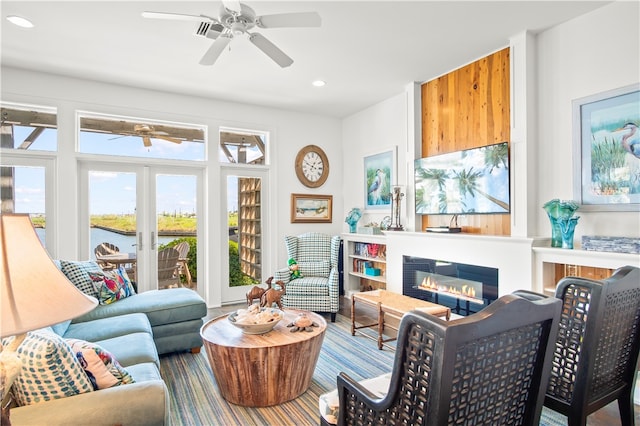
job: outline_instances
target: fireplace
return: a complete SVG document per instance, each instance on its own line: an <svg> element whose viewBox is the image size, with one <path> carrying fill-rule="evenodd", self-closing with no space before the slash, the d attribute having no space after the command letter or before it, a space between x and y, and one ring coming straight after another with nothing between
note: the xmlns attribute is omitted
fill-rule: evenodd
<svg viewBox="0 0 640 426"><path fill-rule="evenodd" d="M408 296L450 307L453 312L465 316L479 311L498 298L498 269L494 268L409 256L403 256L403 294Z"/></svg>

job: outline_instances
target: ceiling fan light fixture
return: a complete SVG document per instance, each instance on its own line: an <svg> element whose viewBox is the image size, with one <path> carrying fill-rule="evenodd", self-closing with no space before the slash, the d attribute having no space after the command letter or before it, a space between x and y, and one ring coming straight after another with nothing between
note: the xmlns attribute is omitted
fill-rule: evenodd
<svg viewBox="0 0 640 426"><path fill-rule="evenodd" d="M241 22L235 22L231 25L230 29L233 34L233 35L237 36L242 35L245 31L246 26Z"/></svg>
<svg viewBox="0 0 640 426"><path fill-rule="evenodd" d="M6 17L6 19L13 24L23 28L32 28L35 26L32 22L25 18L20 16L15 15L11 15Z"/></svg>
<svg viewBox="0 0 640 426"><path fill-rule="evenodd" d="M312 81L312 85L315 87L322 87L326 85L326 82L323 80L319 79Z"/></svg>

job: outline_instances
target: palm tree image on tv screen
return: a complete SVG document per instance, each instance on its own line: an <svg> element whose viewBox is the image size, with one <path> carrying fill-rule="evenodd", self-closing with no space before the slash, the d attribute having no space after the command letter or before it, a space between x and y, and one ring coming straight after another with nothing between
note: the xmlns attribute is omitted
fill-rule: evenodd
<svg viewBox="0 0 640 426"><path fill-rule="evenodd" d="M469 214L510 213L509 185L509 154L507 141L497 144L422 158L415 161L416 214Z"/></svg>

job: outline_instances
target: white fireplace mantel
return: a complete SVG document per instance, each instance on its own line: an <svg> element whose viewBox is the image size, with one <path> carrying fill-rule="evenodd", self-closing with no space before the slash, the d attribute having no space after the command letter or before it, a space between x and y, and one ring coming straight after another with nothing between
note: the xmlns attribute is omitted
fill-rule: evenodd
<svg viewBox="0 0 640 426"><path fill-rule="evenodd" d="M580 265L614 269L626 265L640 266L640 255L636 254L601 252L581 250L578 243L575 249L560 249L548 247L550 242L548 238L497 236L463 233L441 233L385 231L387 248L387 289L402 294L402 256L406 255L497 268L498 274L499 296L521 289L525 289L552 294L556 283L552 264L559 263Z"/></svg>
<svg viewBox="0 0 640 426"><path fill-rule="evenodd" d="M387 290L402 294L402 256L412 256L497 268L498 274L499 296L521 289L534 290L532 248L535 242L534 238L493 236L463 233L447 234L421 232L385 231L387 247Z"/></svg>

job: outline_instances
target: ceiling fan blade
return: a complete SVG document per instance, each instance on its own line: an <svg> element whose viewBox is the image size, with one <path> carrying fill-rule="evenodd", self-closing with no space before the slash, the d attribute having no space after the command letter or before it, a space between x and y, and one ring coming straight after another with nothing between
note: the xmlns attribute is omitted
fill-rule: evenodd
<svg viewBox="0 0 640 426"><path fill-rule="evenodd" d="M283 68L290 66L294 61L281 50L271 42L259 33L252 33L249 37L250 41L261 50L274 61Z"/></svg>
<svg viewBox="0 0 640 426"><path fill-rule="evenodd" d="M302 12L300 13L289 13L279 14L260 16L256 18L256 25L261 28L273 28L296 27L321 27L321 18L319 14L315 12Z"/></svg>
<svg viewBox="0 0 640 426"><path fill-rule="evenodd" d="M231 40L231 38L223 35L217 38L210 47L199 62L202 65L213 65Z"/></svg>
<svg viewBox="0 0 640 426"><path fill-rule="evenodd" d="M192 15L172 13L158 12L146 11L142 13L142 17L147 18L154 19L177 20L197 21L198 22L207 21L216 22L216 20L210 17L203 15Z"/></svg>
<svg viewBox="0 0 640 426"><path fill-rule="evenodd" d="M150 137L146 136L142 136L144 146L146 147L150 147L152 145Z"/></svg>
<svg viewBox="0 0 640 426"><path fill-rule="evenodd" d="M236 12L238 14L242 13L241 12L241 5L240 1L236 0L222 0L222 2L225 8L230 11Z"/></svg>
<svg viewBox="0 0 640 426"><path fill-rule="evenodd" d="M165 140L173 143L180 144L182 143L182 140L176 138L165 136L156 135L154 138Z"/></svg>

